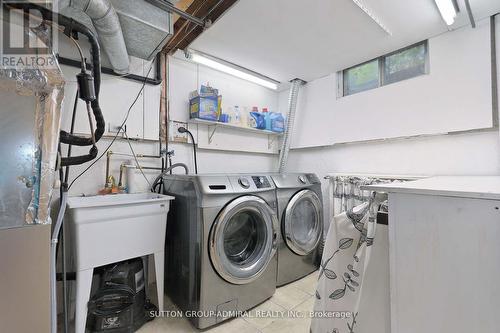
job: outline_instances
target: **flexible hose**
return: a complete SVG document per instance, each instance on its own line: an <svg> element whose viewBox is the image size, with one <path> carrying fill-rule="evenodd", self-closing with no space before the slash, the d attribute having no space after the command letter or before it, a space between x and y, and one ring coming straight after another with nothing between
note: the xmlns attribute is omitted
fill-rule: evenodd
<svg viewBox="0 0 500 333"><path fill-rule="evenodd" d="M185 172L185 174L189 174L189 170L187 165L183 163L174 163L168 167L154 180L153 184L159 181L163 176L164 175L168 173L172 170L178 167L180 167L184 168Z"/></svg>
<svg viewBox="0 0 500 333"><path fill-rule="evenodd" d="M198 174L197 159L196 142L195 142L193 134L190 131L186 130L186 131L189 135L191 138L192 144L193 146L194 160L195 174Z"/></svg>
<svg viewBox="0 0 500 333"><path fill-rule="evenodd" d="M50 293L51 315L51 333L57 333L57 302L56 279L56 252L59 232L61 228L66 208L67 198L67 191L63 191L60 209L57 218L56 223L54 227L51 239L50 256Z"/></svg>
<svg viewBox="0 0 500 333"><path fill-rule="evenodd" d="M152 192L155 192L156 186L158 186L162 180L163 176L166 175L172 170L178 167L180 167L184 168L185 172L185 174L189 174L189 170L186 164L182 163L175 163L166 168L153 182L151 189Z"/></svg>
<svg viewBox="0 0 500 333"><path fill-rule="evenodd" d="M9 5L17 8L30 9L37 9L42 15L44 19L51 21L65 27L65 34L69 34L72 32L77 32L86 36L90 44L90 50L92 65L92 72L94 80L94 87L96 98L91 104L91 105L96 122L96 129L94 134L96 142L100 139L104 133L105 129L105 122L98 102L101 80L101 72L100 47L96 36L91 30L81 23L63 15L55 13L42 6L31 3L14 3ZM80 146L88 146L93 145L93 140L90 138L79 137L68 133L64 131L60 131L60 140L62 143Z"/></svg>
<svg viewBox="0 0 500 333"><path fill-rule="evenodd" d="M292 80L291 85L288 103L288 108L287 121L283 137L283 140L280 152L279 159L279 165L278 169L279 173L283 173L286 167L290 145L291 131L292 133L294 123L297 103L298 96L300 88L305 82L299 79Z"/></svg>
<svg viewBox="0 0 500 333"><path fill-rule="evenodd" d="M94 87L96 98L91 102L91 106L96 122L96 127L94 135L96 142L100 140L105 130L105 123L99 103L99 97L101 78L100 47L97 38L91 30L84 25L72 19L59 14L55 14L57 19L57 23L64 26L69 30L78 32L86 36L90 44L90 51L92 63L92 72L94 80ZM88 138L80 137L70 134L64 131L60 131L60 140L62 143L80 146L89 146L93 145L93 141L92 137Z"/></svg>
<svg viewBox="0 0 500 333"><path fill-rule="evenodd" d="M96 158L98 154L98 148L94 146L89 150L89 154L85 155L71 157L67 157L61 158L61 166L75 165L79 165L90 161Z"/></svg>
<svg viewBox="0 0 500 333"><path fill-rule="evenodd" d="M78 146L93 146L95 142L99 141L105 130L105 123L99 103L99 95L101 79L100 47L97 39L93 32L84 25L72 19L60 14L55 13L44 7L33 3L25 2L19 2L15 3L9 3L7 6L24 10L35 9L39 11L44 19L65 27L64 33L69 36L75 31L86 36L90 44L90 51L92 62L92 69L94 80L94 87L96 99L90 103L96 123L95 133L89 138L77 136L62 130L60 132L60 142ZM87 155L72 157L65 157L61 158L61 166L76 165L84 163L94 159L97 155L97 148L92 147Z"/></svg>

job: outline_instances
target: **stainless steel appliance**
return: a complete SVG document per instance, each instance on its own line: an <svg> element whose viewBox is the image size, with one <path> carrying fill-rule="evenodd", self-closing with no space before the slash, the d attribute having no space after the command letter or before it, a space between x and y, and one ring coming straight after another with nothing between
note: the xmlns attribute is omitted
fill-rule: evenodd
<svg viewBox="0 0 500 333"><path fill-rule="evenodd" d="M167 227L165 276L166 282L166 292L197 328L205 328L236 315L238 311L243 311L253 307L271 297L275 292L277 263L275 254L279 227L277 221L275 187L269 175L164 175L164 193L175 196L169 214Z"/></svg>
<svg viewBox="0 0 500 333"><path fill-rule="evenodd" d="M270 175L276 187L276 192L278 207L277 211L281 229L278 245L278 258L277 287L301 278L318 269L323 241L323 211L321 185L319 178L314 174L305 174L276 174Z"/></svg>

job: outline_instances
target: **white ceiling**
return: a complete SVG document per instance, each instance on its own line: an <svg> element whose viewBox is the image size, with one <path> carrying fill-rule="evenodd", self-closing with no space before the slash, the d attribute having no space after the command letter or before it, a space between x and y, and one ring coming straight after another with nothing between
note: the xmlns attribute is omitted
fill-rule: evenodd
<svg viewBox="0 0 500 333"><path fill-rule="evenodd" d="M297 77L309 81L436 35L445 32L449 29L442 20L433 0L359 0L392 34L387 33L369 16L351 0L239 0L223 17L194 41L190 47L242 66L280 81L285 82ZM476 21L500 11L500 0L469 0ZM452 29L469 24L463 0L459 0L460 12Z"/></svg>

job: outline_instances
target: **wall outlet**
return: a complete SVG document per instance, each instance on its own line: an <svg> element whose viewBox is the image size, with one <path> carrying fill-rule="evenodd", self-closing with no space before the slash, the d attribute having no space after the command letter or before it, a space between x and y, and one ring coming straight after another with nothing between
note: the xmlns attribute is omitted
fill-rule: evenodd
<svg viewBox="0 0 500 333"><path fill-rule="evenodd" d="M108 133L118 133L120 129L121 125L122 124L116 124L108 123ZM124 125L124 127L121 133L126 132L126 125Z"/></svg>
<svg viewBox="0 0 500 333"><path fill-rule="evenodd" d="M171 120L169 123L169 140L172 142L176 142L187 143L188 141L188 137L187 133L179 133L178 130L179 127L183 127L187 128L187 124L188 123L179 121Z"/></svg>

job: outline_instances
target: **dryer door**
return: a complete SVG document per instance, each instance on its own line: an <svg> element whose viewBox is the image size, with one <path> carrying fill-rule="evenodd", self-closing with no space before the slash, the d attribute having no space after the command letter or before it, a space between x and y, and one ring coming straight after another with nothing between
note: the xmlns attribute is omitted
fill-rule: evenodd
<svg viewBox="0 0 500 333"><path fill-rule="evenodd" d="M322 212L322 206L321 201L316 193L310 190L305 189L298 192L292 197L288 204L284 214L283 227L283 235L287 245L292 251L299 255L306 255L312 252L317 246L322 236L323 229Z"/></svg>
<svg viewBox="0 0 500 333"><path fill-rule="evenodd" d="M262 274L275 254L276 248L276 232L277 220L275 211L262 199L256 196L248 195L236 199L231 202L220 212L211 229L209 240L209 250L212 263L218 274L228 282L236 284L244 284L252 282Z"/></svg>

